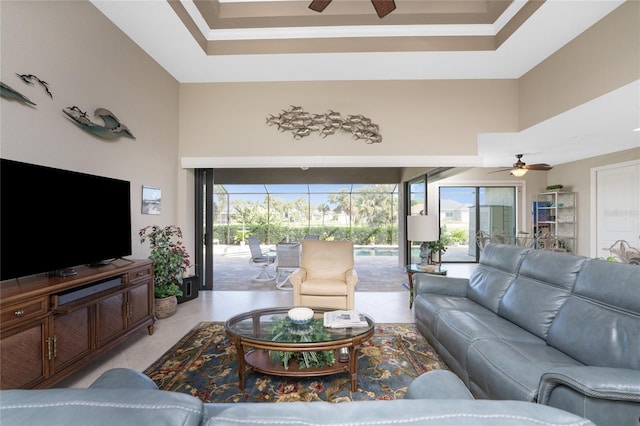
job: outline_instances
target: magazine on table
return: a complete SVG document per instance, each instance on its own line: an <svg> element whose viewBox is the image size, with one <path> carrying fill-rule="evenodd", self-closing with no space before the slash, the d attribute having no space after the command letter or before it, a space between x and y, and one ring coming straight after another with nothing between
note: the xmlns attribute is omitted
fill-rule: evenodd
<svg viewBox="0 0 640 426"><path fill-rule="evenodd" d="M324 327L335 328L358 327L368 326L368 323L364 315L354 310L339 310L335 311L329 311L324 313Z"/></svg>

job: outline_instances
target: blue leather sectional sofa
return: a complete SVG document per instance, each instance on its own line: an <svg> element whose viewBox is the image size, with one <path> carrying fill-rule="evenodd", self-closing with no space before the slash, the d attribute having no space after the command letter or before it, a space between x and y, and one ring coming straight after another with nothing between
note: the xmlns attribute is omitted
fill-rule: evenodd
<svg viewBox="0 0 640 426"><path fill-rule="evenodd" d="M524 248L510 245L488 244L481 253L480 264L468 280L423 274L414 275L415 315L417 328L477 398L497 400L523 400L560 408L587 418L601 426L640 425L640 267L554 252Z"/></svg>
<svg viewBox="0 0 640 426"><path fill-rule="evenodd" d="M316 425L393 426L441 425L490 426L594 426L590 421L558 409L520 401L475 401L462 382L450 371L436 371L427 373L414 380L407 393L407 399L388 401L363 401L344 403L310 402L268 403L205 404L190 395L159 390L148 377L130 369L114 369L106 372L87 389L9 390L0 391L0 417L2 426L54 426L67 425L116 426L167 425L194 426L242 425L261 426L311 426Z"/></svg>

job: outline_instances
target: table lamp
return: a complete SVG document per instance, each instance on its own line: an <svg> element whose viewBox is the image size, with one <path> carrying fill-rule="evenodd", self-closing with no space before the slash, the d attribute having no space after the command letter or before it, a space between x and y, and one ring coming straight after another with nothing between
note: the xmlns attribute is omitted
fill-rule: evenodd
<svg viewBox="0 0 640 426"><path fill-rule="evenodd" d="M428 262L430 251L428 244L430 242L439 240L439 230L438 217L435 215L412 215L407 217L407 236L410 241L421 242L420 251L421 264L426 265Z"/></svg>

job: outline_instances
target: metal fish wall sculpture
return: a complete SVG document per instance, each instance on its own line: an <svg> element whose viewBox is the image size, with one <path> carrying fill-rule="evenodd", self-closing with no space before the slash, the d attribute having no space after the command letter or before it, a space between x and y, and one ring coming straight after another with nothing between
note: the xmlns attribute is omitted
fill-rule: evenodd
<svg viewBox="0 0 640 426"><path fill-rule="evenodd" d="M34 82L37 82L45 91L52 99L54 97L53 96L49 88L49 84L46 82L40 79L36 76L32 74L15 74L25 83L29 85L34 85Z"/></svg>
<svg viewBox="0 0 640 426"><path fill-rule="evenodd" d="M36 106L37 104L21 93L7 84L0 82L0 96L6 99L13 100L26 104ZM34 82L37 82L45 91L52 99L53 97L51 91L50 91L48 83L40 79L36 76L32 74L21 74L15 73L25 84L30 85L34 85Z"/></svg>
<svg viewBox="0 0 640 426"><path fill-rule="evenodd" d="M121 136L125 136L134 139L136 139L126 126L120 122L114 114L105 108L99 108L95 110L94 115L101 118L105 125L101 125L91 121L86 113L76 106L68 107L63 109L64 113L80 127L96 136L106 139L115 139Z"/></svg>
<svg viewBox="0 0 640 426"><path fill-rule="evenodd" d="M329 135L332 135L339 131L350 133L355 140L364 140L367 144L382 143L382 137L379 132L379 126L363 115L349 115L345 118L342 117L341 113L329 110L326 114L315 114L304 111L302 107L296 106L291 106L290 110L283 110L280 114L276 115L270 114L266 119L266 123L270 126L277 126L278 130L283 131L292 131L294 139L298 140L310 135L312 132L318 132L323 138Z"/></svg>

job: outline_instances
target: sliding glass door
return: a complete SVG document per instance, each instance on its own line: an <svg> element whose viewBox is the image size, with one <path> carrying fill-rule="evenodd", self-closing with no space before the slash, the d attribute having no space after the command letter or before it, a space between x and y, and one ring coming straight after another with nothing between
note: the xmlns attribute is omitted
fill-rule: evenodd
<svg viewBox="0 0 640 426"><path fill-rule="evenodd" d="M442 255L442 262L477 262L479 258L479 248L476 242L477 235L482 231L491 237L493 241L513 242L516 234L516 187L439 187L439 212L441 235L447 249Z"/></svg>

